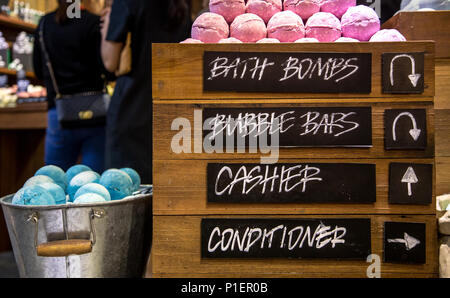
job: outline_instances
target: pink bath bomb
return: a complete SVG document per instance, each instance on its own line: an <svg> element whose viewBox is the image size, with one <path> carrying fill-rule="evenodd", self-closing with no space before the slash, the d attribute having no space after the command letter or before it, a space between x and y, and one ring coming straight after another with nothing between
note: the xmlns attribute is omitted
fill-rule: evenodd
<svg viewBox="0 0 450 298"><path fill-rule="evenodd" d="M199 40L191 38L189 38L179 43L184 44L193 44L198 43L196 44L200 43L202 44L203 42Z"/></svg>
<svg viewBox="0 0 450 298"><path fill-rule="evenodd" d="M209 4L209 8L210 12L219 14L223 16L228 23L231 23L237 16L245 13L245 1L243 0L210 0Z"/></svg>
<svg viewBox="0 0 450 298"><path fill-rule="evenodd" d="M361 41L369 41L374 34L380 30L380 21L378 16L376 12L371 8L363 5L359 5L354 7L350 7L344 15L343 15L341 20L343 37L348 37L357 39Z"/></svg>
<svg viewBox="0 0 450 298"><path fill-rule="evenodd" d="M300 16L291 11L283 11L278 13L277 13L272 17L268 23L267 29L269 38L275 38L282 42L293 42L301 38L305 37L305 30L303 22Z"/></svg>
<svg viewBox="0 0 450 298"><path fill-rule="evenodd" d="M221 43L241 43L243 42L235 38L231 37L230 38L222 39L218 42Z"/></svg>
<svg viewBox="0 0 450 298"><path fill-rule="evenodd" d="M237 38L243 42L248 43L256 42L267 36L267 29L265 24L263 20L258 16L250 13L247 13L237 16L233 22L230 27L230 33L231 37Z"/></svg>
<svg viewBox="0 0 450 298"><path fill-rule="evenodd" d="M334 15L338 18L341 19L342 17L349 8L352 7L356 6L357 2L356 0L322 0L321 5L320 11L332 13Z"/></svg>
<svg viewBox="0 0 450 298"><path fill-rule="evenodd" d="M341 37L341 24L338 18L333 15L333 14L325 12L318 12L308 19L306 26L306 37L310 38L315 38L321 42L333 42Z"/></svg>
<svg viewBox="0 0 450 298"><path fill-rule="evenodd" d="M283 7L282 0L248 0L246 6L246 12L255 14L262 18L267 25L268 22L272 16L278 12L282 11Z"/></svg>
<svg viewBox="0 0 450 298"><path fill-rule="evenodd" d="M359 40L352 38L346 37L342 37L338 39L334 42L359 42Z"/></svg>
<svg viewBox="0 0 450 298"><path fill-rule="evenodd" d="M296 39L295 43L305 43L318 42L320 41L315 38L302 38L297 40Z"/></svg>
<svg viewBox="0 0 450 298"><path fill-rule="evenodd" d="M394 29L385 29L381 30L376 33L371 37L370 42L381 42L406 41L406 39L398 30Z"/></svg>
<svg viewBox="0 0 450 298"><path fill-rule="evenodd" d="M277 39L273 38L264 38L256 42L259 43L279 43L281 42Z"/></svg>
<svg viewBox="0 0 450 298"><path fill-rule="evenodd" d="M227 23L221 15L213 13L207 12L199 16L194 22L192 26L191 34L191 38L199 40L205 43L216 43L221 40L229 37L229 27Z"/></svg>
<svg viewBox="0 0 450 298"><path fill-rule="evenodd" d="M297 14L298 15L306 22L308 18L312 16L314 14L320 11L321 4L321 0L285 0L284 3L284 10L289 10Z"/></svg>

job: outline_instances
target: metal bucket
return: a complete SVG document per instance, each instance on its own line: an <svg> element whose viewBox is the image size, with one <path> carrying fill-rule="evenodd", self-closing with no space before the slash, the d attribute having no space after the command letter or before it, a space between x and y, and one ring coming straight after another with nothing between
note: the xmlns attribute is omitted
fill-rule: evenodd
<svg viewBox="0 0 450 298"><path fill-rule="evenodd" d="M20 276L32 278L109 278L124 277L128 278L143 277L151 246L152 224L151 206L152 200L151 188L147 194L140 194L121 200L102 203L77 205L72 204L53 206L21 206L11 204L12 195L0 199Z"/></svg>

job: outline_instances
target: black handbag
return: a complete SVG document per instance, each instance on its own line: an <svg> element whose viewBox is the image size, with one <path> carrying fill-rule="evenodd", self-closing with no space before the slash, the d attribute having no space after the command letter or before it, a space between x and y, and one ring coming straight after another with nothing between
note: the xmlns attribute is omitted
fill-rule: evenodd
<svg viewBox="0 0 450 298"><path fill-rule="evenodd" d="M40 43L43 51L54 89L56 93L55 104L56 107L58 120L62 128L73 128L88 127L102 125L106 124L106 116L110 101L110 97L105 90L101 91L86 92L67 95L62 95L59 90L49 56L45 46L44 37L44 21L43 19L39 33Z"/></svg>

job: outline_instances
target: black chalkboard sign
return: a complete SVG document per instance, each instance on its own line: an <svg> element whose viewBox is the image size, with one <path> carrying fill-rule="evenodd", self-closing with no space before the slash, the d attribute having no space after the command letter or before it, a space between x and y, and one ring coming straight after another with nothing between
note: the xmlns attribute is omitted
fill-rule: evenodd
<svg viewBox="0 0 450 298"><path fill-rule="evenodd" d="M203 65L203 91L216 91L292 93L360 93L367 94L371 92L372 53L297 53L241 52L213 52L205 51Z"/></svg>
<svg viewBox="0 0 450 298"><path fill-rule="evenodd" d="M420 94L424 92L424 52L419 53L386 53L382 54L382 79L383 93L415 93Z"/></svg>
<svg viewBox="0 0 450 298"><path fill-rule="evenodd" d="M385 222L384 229L384 261L390 263L401 263L422 264L426 264L426 223L420 223L390 222Z"/></svg>
<svg viewBox="0 0 450 298"><path fill-rule="evenodd" d="M371 253L371 226L370 219L331 219L327 218L317 219L254 219L210 219L202 219L201 226L201 258L286 258L309 259L344 259L365 260Z"/></svg>
<svg viewBox="0 0 450 298"><path fill-rule="evenodd" d="M370 204L376 201L376 168L374 164L293 163L267 164L230 164L208 163L207 168L207 197L209 203L333 203Z"/></svg>
<svg viewBox="0 0 450 298"><path fill-rule="evenodd" d="M225 108L203 109L203 118L205 122L203 135L205 140L204 144L210 144L214 148L220 140L223 148L237 148L241 147L248 148L252 147L277 144L281 147L372 147L372 118L371 107L297 107L295 108Z"/></svg>
<svg viewBox="0 0 450 298"><path fill-rule="evenodd" d="M385 150L424 150L427 146L427 128L426 109L390 109L385 111L384 117L385 127Z"/></svg>
<svg viewBox="0 0 450 298"><path fill-rule="evenodd" d="M396 204L423 205L428 205L432 203L433 173L433 164L396 163L391 163L389 170L389 204Z"/></svg>

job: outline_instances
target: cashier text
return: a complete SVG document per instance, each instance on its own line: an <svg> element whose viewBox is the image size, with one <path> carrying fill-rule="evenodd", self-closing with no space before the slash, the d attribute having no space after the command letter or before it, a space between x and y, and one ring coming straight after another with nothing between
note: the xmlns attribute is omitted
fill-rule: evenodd
<svg viewBox="0 0 450 298"><path fill-rule="evenodd" d="M299 139L308 137L337 139L359 128L359 123L355 121L356 112L323 112L313 108L300 113L289 110L282 112L267 111L261 112L240 112L235 115L225 112L216 112L203 121L202 110L194 110L194 123L193 128L189 119L183 118L177 118L172 121L171 129L178 132L173 136L171 143L172 152L178 154L184 153L191 154L193 146L193 153L256 153L261 152L261 164L272 164L277 162L279 157L280 137L293 134Z"/></svg>

